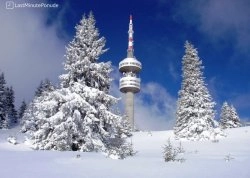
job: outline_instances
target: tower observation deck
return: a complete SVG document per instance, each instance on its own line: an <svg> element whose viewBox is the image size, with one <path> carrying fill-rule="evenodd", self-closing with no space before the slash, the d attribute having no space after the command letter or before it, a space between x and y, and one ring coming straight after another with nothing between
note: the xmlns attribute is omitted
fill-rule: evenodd
<svg viewBox="0 0 250 178"><path fill-rule="evenodd" d="M134 34L133 28L132 15L130 15L129 27L128 36L128 42L127 57L120 62L119 65L119 70L122 74L122 76L120 79L120 83L119 88L122 93L125 93L125 112L126 116L127 116L132 128L133 131L134 129L134 94L139 92L140 90L140 79L137 74L141 71L142 67L141 62L140 62L134 57L133 38L133 32Z"/></svg>

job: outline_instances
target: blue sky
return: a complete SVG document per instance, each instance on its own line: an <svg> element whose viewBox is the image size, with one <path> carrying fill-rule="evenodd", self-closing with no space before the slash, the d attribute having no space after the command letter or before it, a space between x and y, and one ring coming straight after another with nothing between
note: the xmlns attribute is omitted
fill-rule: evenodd
<svg viewBox="0 0 250 178"><path fill-rule="evenodd" d="M17 103L24 99L31 100L34 90L41 80L47 77L56 83L58 75L63 72L61 63L64 61L65 45L73 38L75 31L74 27L79 21L84 13L88 14L92 9L101 35L107 39L106 47L110 50L99 60L104 61L110 60L115 67L126 56L129 15L133 14L135 55L142 63L143 69L140 75L142 82L142 92L137 95L136 103L140 111L136 118L144 118L138 123L145 123L145 120L151 120L145 128L162 129L159 125L152 126L156 120L164 122L174 120L175 103L181 83L181 61L184 54L184 41L189 40L197 49L205 67L204 74L210 92L217 105L216 107L218 114L223 101L227 101L235 106L241 118L250 120L250 25L250 0L208 0L204 1L194 0L129 0L125 1L107 0L55 1L47 1L47 3L59 3L59 8L43 9L23 9L5 10L5 1L1 6L1 23L6 24L0 31L1 39L0 46L4 52L0 56L1 64L0 70L5 72L8 83L16 87ZM28 2L44 2L41 0L16 0L15 3ZM114 83L113 92L120 97L116 84ZM115 71L113 77L118 79L119 73ZM146 119L149 114L151 119Z"/></svg>

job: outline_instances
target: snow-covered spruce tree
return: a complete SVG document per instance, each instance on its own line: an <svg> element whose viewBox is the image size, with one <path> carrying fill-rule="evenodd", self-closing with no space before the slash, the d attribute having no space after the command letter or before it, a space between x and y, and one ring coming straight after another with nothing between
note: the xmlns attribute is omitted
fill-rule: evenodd
<svg viewBox="0 0 250 178"><path fill-rule="evenodd" d="M40 97L34 97L33 101L29 103L29 104L25 110L22 117L20 121L22 127L21 128L21 132L25 133L26 132L34 132L38 130L37 124L38 117L35 115L39 115L39 114L36 107L35 108L35 104L38 104L39 100L37 99Z"/></svg>
<svg viewBox="0 0 250 178"><path fill-rule="evenodd" d="M6 117L6 110L5 112L6 104L6 88L5 84L6 84L5 80L4 73L1 73L0 76L0 129L4 128L8 128L8 124L9 122Z"/></svg>
<svg viewBox="0 0 250 178"><path fill-rule="evenodd" d="M7 120L8 120L10 125L18 123L17 122L17 111L16 111L14 103L15 99L14 95L14 91L12 87L7 87L5 93L6 91L5 97L6 95L5 100L5 104L6 102L5 109Z"/></svg>
<svg viewBox="0 0 250 178"><path fill-rule="evenodd" d="M231 116L234 128L235 127L241 127L242 125L240 121L240 119L236 110L236 109L232 104L231 107Z"/></svg>
<svg viewBox="0 0 250 178"><path fill-rule="evenodd" d="M18 113L18 119L21 120L24 114L26 109L27 109L27 105L25 101L26 100L23 100L19 108Z"/></svg>
<svg viewBox="0 0 250 178"><path fill-rule="evenodd" d="M177 138L183 138L191 140L206 140L214 138L216 134L219 134L220 130L214 128L216 122L214 119L214 110L215 102L213 102L205 83L202 70L203 69L202 62L199 57L197 51L190 42L185 42L185 54L182 59L182 73L183 81L182 79L181 89L178 94L179 96L177 103L176 119L176 123L174 128L174 132Z"/></svg>
<svg viewBox="0 0 250 178"><path fill-rule="evenodd" d="M17 112L15 109L14 101L15 99L14 95L14 91L12 87L7 87L4 75L4 73L3 72L0 76L0 129L3 128L9 128L10 126L11 125L17 123Z"/></svg>
<svg viewBox="0 0 250 178"><path fill-rule="evenodd" d="M43 95L45 96L49 93L55 90L55 88L49 79L46 79L41 81L35 92L35 96L33 100L28 106L29 107L25 108L22 118L19 119L21 119L21 123L22 127L21 128L21 132L34 131L35 131L38 129L37 124L38 124L35 115L34 117L36 110L34 103L39 102L39 99L37 99Z"/></svg>
<svg viewBox="0 0 250 178"><path fill-rule="evenodd" d="M49 79L44 79L46 80L42 80L39 85L35 92L35 97L37 97L41 96L44 91L48 91L49 92L54 90L55 88Z"/></svg>
<svg viewBox="0 0 250 178"><path fill-rule="evenodd" d="M235 108L234 107L233 105L229 106L227 102L224 102L221 109L220 120L220 125L222 129L230 128L234 128L242 126L241 125L240 120Z"/></svg>
<svg viewBox="0 0 250 178"><path fill-rule="evenodd" d="M131 145L126 142L126 138L131 135L130 130L126 130L123 126L123 118L115 114L111 111L111 107L117 102L116 98L108 94L111 81L110 77L111 67L111 63L97 62L100 57L106 50L104 49L105 43L105 37L99 37L98 29L95 26L95 19L91 12L88 17L84 16L80 22L76 27L76 34L73 40L66 49L66 60L64 67L66 73L60 76L61 82L61 87L51 92L44 92L41 96L36 98L28 108L25 115L30 114L30 117L34 117L37 124L35 129L29 131L33 144L36 149L49 150L69 150L92 151L103 151L111 157L123 158L133 153ZM31 113L29 109L33 111Z"/></svg>
<svg viewBox="0 0 250 178"><path fill-rule="evenodd" d="M231 109L227 102L224 102L221 108L220 121L220 127L224 129L225 128L227 128L227 123L230 119Z"/></svg>

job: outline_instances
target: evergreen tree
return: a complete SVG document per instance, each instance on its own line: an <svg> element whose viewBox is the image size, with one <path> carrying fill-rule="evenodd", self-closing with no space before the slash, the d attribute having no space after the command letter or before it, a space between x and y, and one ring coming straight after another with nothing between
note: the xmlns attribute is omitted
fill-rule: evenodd
<svg viewBox="0 0 250 178"><path fill-rule="evenodd" d="M38 127L37 126L38 122L37 124L37 119L38 117L34 114L38 112L34 106L35 106L35 102L37 104L39 104L38 99L40 97L35 97L33 100L28 106L25 110L23 114L23 117L19 119L23 119L21 121L21 132L26 133L24 132L29 132L31 133L35 131L37 131Z"/></svg>
<svg viewBox="0 0 250 178"><path fill-rule="evenodd" d="M230 109L231 109L227 102L224 102L221 108L220 120L220 124L221 128L224 128L226 124L230 117Z"/></svg>
<svg viewBox="0 0 250 178"><path fill-rule="evenodd" d="M44 79L46 80L42 80L39 85L36 91L35 92L35 97L40 97L44 91L48 91L49 92L54 90L55 89L52 83L51 83L49 79Z"/></svg>
<svg viewBox="0 0 250 178"><path fill-rule="evenodd" d="M177 138L184 138L192 140L206 140L214 137L215 132L214 128L215 124L214 116L215 114L214 109L215 103L213 102L205 83L202 70L204 68L196 50L191 43L187 42L185 44L185 54L182 59L182 73L183 81L182 79L181 89L178 94L179 96L177 104L176 121L174 132Z"/></svg>
<svg viewBox="0 0 250 178"><path fill-rule="evenodd" d="M36 149L55 150L70 150L93 151L102 151L106 153L111 157L115 156L119 158L123 158L128 155L132 154L131 145L126 142L126 138L131 135L129 130L125 130L123 118L115 114L111 111L111 107L117 102L117 99L109 94L110 82L111 63L97 62L99 58L107 49L104 49L105 43L104 37L99 37L98 29L95 26L95 19L91 12L88 17L84 16L80 22L76 27L76 34L73 40L66 49L66 60L64 67L66 73L60 76L61 82L61 87L51 92L46 92L35 99L25 112L24 117L34 117L35 125L28 130L34 145Z"/></svg>
<svg viewBox="0 0 250 178"><path fill-rule="evenodd" d="M91 12L88 19L84 16L80 22L80 24L76 26L76 34L73 40L66 49L66 61L64 64L64 68L67 73L60 76L61 80L62 87L68 87L75 82L83 82L86 86L95 88L102 91L107 92L109 91L111 78L110 80L109 74L111 71L111 63L96 63L101 55L107 51L107 49L104 49L105 43L106 42L104 37L99 37L99 33L95 25L95 21L94 17Z"/></svg>
<svg viewBox="0 0 250 178"><path fill-rule="evenodd" d="M5 104L6 102L5 110L7 118L7 119L9 122L9 124L16 124L17 122L17 112L15 108L14 102L15 98L14 95L14 91L12 87L8 87L7 86L6 91Z"/></svg>
<svg viewBox="0 0 250 178"><path fill-rule="evenodd" d="M6 88L5 84L6 84L5 80L4 73L1 73L0 78L0 129L4 128L8 128L8 121L6 117L6 110L5 112L6 104Z"/></svg>
<svg viewBox="0 0 250 178"><path fill-rule="evenodd" d="M229 106L227 102L224 102L221 109L220 122L221 129L222 128L224 129L229 128L233 128L240 127L241 125L239 117L236 111L236 110L233 105Z"/></svg>
<svg viewBox="0 0 250 178"><path fill-rule="evenodd" d="M27 107L27 105L25 101L23 100L20 106L18 113L18 118L21 120L23 117L25 111Z"/></svg>
<svg viewBox="0 0 250 178"><path fill-rule="evenodd" d="M233 127L236 128L237 127L241 127L242 125L240 121L240 119L237 112L235 107L232 105L231 106L231 118L233 119L231 119L233 123Z"/></svg>
<svg viewBox="0 0 250 178"><path fill-rule="evenodd" d="M20 113L22 114L22 117L18 117L21 119L22 118L21 122L22 128L21 127L21 132L26 132L30 130L31 131L36 131L38 127L37 126L37 120L35 116L34 115L36 111L35 106L34 108L34 103L38 102L38 98L43 96L48 95L46 94L55 90L55 88L52 83L51 83L49 79L46 79L41 81L35 92L35 97L32 102L31 102L27 108L25 108L24 113Z"/></svg>

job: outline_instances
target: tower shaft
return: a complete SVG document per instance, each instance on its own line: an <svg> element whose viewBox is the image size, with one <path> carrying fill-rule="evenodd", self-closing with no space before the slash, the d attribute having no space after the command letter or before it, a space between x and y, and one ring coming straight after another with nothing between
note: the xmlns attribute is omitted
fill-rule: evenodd
<svg viewBox="0 0 250 178"><path fill-rule="evenodd" d="M125 95L125 112L127 113L125 113L132 128L133 131L134 129L134 93L132 92L127 92Z"/></svg>

